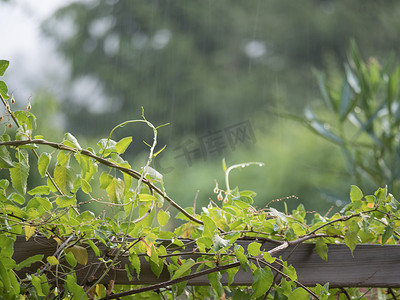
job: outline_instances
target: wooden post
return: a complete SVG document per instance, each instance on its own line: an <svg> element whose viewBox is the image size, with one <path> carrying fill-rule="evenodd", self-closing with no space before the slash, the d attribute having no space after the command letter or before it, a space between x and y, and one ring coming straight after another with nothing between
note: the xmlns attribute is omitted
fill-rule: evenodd
<svg viewBox="0 0 400 300"><path fill-rule="evenodd" d="M314 249L314 244L304 244L288 248L277 254L296 268L298 281L307 286L313 286L318 283L322 285L329 282L330 287L400 287L400 245L391 245L361 244L357 246L352 255L350 250L345 244L329 245L328 256L328 263L321 259ZM150 266L145 257L141 257L141 271L139 279L133 273L133 280L129 280L123 265L130 263L127 256L119 258L119 265L103 278L102 283L108 283L111 279L117 284L153 284L163 282L170 279L166 266L158 279L152 272ZM31 256L42 253L46 257L54 254L57 248L57 242L41 237L32 237L27 241L22 237L18 237L15 243L13 259L18 263ZM89 256L87 266L77 265L75 269L79 283L93 282L103 274L104 266L95 255L89 246L87 248ZM252 285L251 273L238 269L233 285ZM35 273L43 264L37 263L28 268L24 268L16 273L23 278L26 273ZM189 280L188 285L209 285L207 277L203 276ZM277 246L275 244L260 241L262 250L269 250ZM237 240L238 244L242 245L245 250L252 241L246 240ZM112 259L112 253L107 254L104 245L99 245L100 250L107 256ZM194 253L181 256L185 259L190 257L195 258L199 256ZM222 283L227 285L227 273L222 276ZM185 252L193 251L193 244L186 247ZM164 245L169 242L163 240ZM280 266L275 263L276 268Z"/></svg>

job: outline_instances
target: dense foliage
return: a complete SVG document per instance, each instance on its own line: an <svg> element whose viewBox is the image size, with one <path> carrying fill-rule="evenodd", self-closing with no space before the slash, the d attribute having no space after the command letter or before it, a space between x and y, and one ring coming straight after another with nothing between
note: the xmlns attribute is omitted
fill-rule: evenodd
<svg viewBox="0 0 400 300"><path fill-rule="evenodd" d="M365 297L358 289L329 289L329 283L310 288L298 281L295 269L280 258L279 253L287 247L309 241L315 242L315 249L323 260L329 259L328 243L344 243L353 251L358 243L395 244L400 235L397 230L400 225L399 204L386 188L381 188L371 195L366 195L356 186L351 186L350 197L351 203L340 213L329 216L308 213L302 204L292 211L279 211L269 206L259 209L253 206L255 192L232 188L229 183L230 173L236 169L263 165L257 162L226 166L224 162L225 183L215 183L214 196L207 207L196 208L195 201L193 207L184 209L169 197L163 182L163 176L149 165L164 148L156 146L158 129L142 115L142 119L127 121L113 128L108 137L100 140L94 147L83 147L72 134L66 133L62 141L52 142L35 133L36 118L30 111L30 104L25 110L13 111L12 106L15 100L9 96L6 84L0 80L0 96L6 110L7 123L0 144L0 167L10 172L0 182L0 296L6 299L72 299L115 299L135 295L136 299L175 299L180 295L193 299L213 298L218 299L306 299L310 297L321 299L336 299L339 295ZM149 148L146 162L138 172L122 156L133 140L132 135L116 141L112 138L121 127L140 124L146 124L153 132L152 142L145 143ZM24 235L26 240L41 236L58 241L58 250L51 256L36 255L20 262L13 260L13 245L18 235ZM125 268L128 278L140 277L144 260L149 264L153 273L158 276L166 269L171 279L160 284L147 286L119 285L111 280L107 286L99 283L114 268ZM80 266L88 264L88 251L95 252L96 262L105 266L105 272L95 280L78 283L76 273ZM251 287L231 286L238 269L250 271L254 279ZM211 286L187 286L187 280L206 274ZM177 208L181 225L171 229L170 211ZM43 179L32 188L27 188L29 179L36 172ZM41 263L37 270L21 276L19 271L37 262ZM277 246L267 251L261 249L260 239L275 242ZM237 241L244 238L253 240L245 250ZM195 259L187 258L185 250L194 245ZM91 203L100 208L98 212L83 209L86 203ZM9 62L2 60L0 64L0 77L5 73ZM102 246L114 253L112 260L99 250ZM228 273L228 286L221 285L222 273ZM129 262L123 266L119 265L123 256L129 256ZM274 282L274 273L281 274L282 280ZM392 296L397 291L389 290Z"/></svg>

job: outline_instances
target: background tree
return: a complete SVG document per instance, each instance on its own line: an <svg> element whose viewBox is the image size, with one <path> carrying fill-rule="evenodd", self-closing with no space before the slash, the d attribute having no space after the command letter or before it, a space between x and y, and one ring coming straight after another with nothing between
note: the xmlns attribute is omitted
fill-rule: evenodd
<svg viewBox="0 0 400 300"><path fill-rule="evenodd" d="M71 63L71 90L79 90L66 97L64 110L68 116L68 127L85 135L95 136L114 124L130 118L144 105L148 119L171 123L161 135L160 144L168 144L169 159L163 158L163 169L174 164L175 170L168 180L178 176L178 168L188 163L177 164L174 159L178 154L174 149L181 144L234 124L251 119L257 135L257 145L250 144L231 156L226 152L206 158L211 163L213 158L220 162L222 158L244 160L239 156L257 155L254 159L265 161L277 160L278 166L252 176L270 179L280 173L276 184L263 191L269 197L282 196L282 190L291 186L287 193L295 193L303 198L314 198L319 179L328 184L327 190L336 190L335 186L328 183L341 180L343 168L335 167L336 175L325 176L331 166L337 166L340 154L326 146L324 150L314 148L314 141L294 125L287 127L267 112L273 109L298 113L321 96L311 69L326 67L337 77L338 66L345 58L350 38L355 38L364 56L385 57L398 46L397 32L400 25L397 17L400 7L396 1L366 3L362 1L310 1L306 2L234 1L203 2L199 1L134 1L124 2L100 0L87 2L75 2L60 10L43 28L56 41L60 51ZM210 190L213 182L201 183L201 174L217 172L209 166L200 166L203 170L191 173L187 168L182 171L195 183L187 189L176 188L187 196L189 190L194 197L194 189ZM99 105L96 97L79 97L91 85L107 95ZM324 193L326 198L341 199L347 190ZM290 149L284 158L280 151L269 150L278 144L283 149ZM283 126L294 136L282 139ZM313 173L313 182L304 182L305 174ZM309 154L299 162L295 155L300 152ZM141 141L140 133L135 133L135 140ZM323 174L315 173L315 169L324 170ZM294 168L298 174L294 179Z"/></svg>

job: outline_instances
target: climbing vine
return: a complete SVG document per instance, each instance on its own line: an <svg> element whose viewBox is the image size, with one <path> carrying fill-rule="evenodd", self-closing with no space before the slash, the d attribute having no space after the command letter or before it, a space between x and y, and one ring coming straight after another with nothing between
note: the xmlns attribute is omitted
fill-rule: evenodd
<svg viewBox="0 0 400 300"><path fill-rule="evenodd" d="M280 253L289 247L306 243L315 243L315 250L323 260L329 260L328 244L345 243L352 253L358 243L395 244L399 237L400 216L398 203L385 187L379 189L372 195L365 195L357 186L351 186L350 203L342 211L331 216L323 216L317 213L309 214L301 203L295 210L281 212L269 206L257 209L253 204L255 192L229 186L229 174L236 169L263 166L258 162L244 163L227 167L224 161L222 168L225 173L225 189L216 183L215 198L198 212L193 207L183 208L169 196L161 174L151 167L152 160L163 150L157 144L158 127L149 122L142 113L141 119L128 121L113 128L109 135L92 147L83 147L71 133L65 133L63 140L56 142L46 140L45 136L35 132L36 118L29 109L12 111L13 99L9 97L6 84L0 80L0 95L8 120L0 140L0 165L2 177L0 181L0 296L5 299L124 299L174 299L181 295L189 299L211 298L218 299L309 299L336 299L339 295L363 297L363 292L357 289L331 289L328 282L311 287L304 286L297 276L295 268L280 257ZM152 134L146 163L137 171L123 158L134 137L126 137L117 141L113 139L114 133L122 126L134 126L138 123L144 123ZM52 255L34 254L19 262L14 257L14 244L21 235L25 241L44 239L57 243L56 249ZM252 286L238 286L234 284L236 275L241 270L251 273L253 280ZM142 284L146 263L159 282ZM206 275L209 286L190 286L188 281ZM115 271L123 272L130 283L121 284L109 274ZM0 64L0 77L5 73L9 62L2 60ZM34 187L27 183L33 175L42 179ZM267 241L275 246L266 250L261 243ZM180 221L178 226L171 217L172 213ZM238 241L249 241L245 246ZM227 276L226 284L221 278ZM398 291L390 290L392 296Z"/></svg>

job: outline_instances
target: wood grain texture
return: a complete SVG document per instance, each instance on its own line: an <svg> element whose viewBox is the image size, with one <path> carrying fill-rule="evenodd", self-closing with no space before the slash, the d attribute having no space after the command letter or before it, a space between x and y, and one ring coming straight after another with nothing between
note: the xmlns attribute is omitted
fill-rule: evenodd
<svg viewBox="0 0 400 300"><path fill-rule="evenodd" d="M331 287L400 287L400 245L375 245L361 244L357 246L352 255L348 247L344 244L330 245L328 253L328 262L323 261L314 250L314 244L302 244L296 247L288 248L277 254L294 266L298 275L298 281L307 286L313 286L318 283L322 285L329 282ZM116 284L152 284L162 282L170 279L169 273L165 267L159 278L155 276L145 258L141 257L141 267L140 280L134 275L131 281L127 277L124 265L129 262L128 257L121 257L118 264L101 282L106 283L114 279ZM35 254L53 255L57 248L57 242L40 237L33 237L27 241L22 237L18 237L14 249L14 258L17 263ZM92 282L99 278L104 272L103 264L99 262L92 250L88 246L88 264L84 266L78 264L75 269L80 283ZM234 285L252 285L251 273L239 269L234 281ZM16 273L21 277L28 273L32 273L38 270L43 264L38 263L28 268L24 268ZM206 275L189 280L188 285L209 285ZM275 247L275 244L260 241L263 250L269 250ZM113 258L112 252L107 252L105 246L98 246L106 258ZM241 240L237 242L246 249L248 244L253 241ZM187 254L183 258L197 258L196 254ZM193 245L186 247L185 251L193 251ZM227 277L224 273L222 280L227 285ZM274 265L279 268L279 264Z"/></svg>

